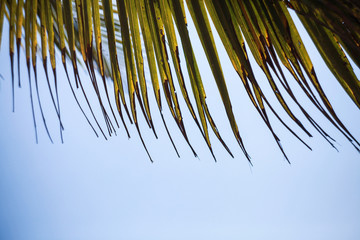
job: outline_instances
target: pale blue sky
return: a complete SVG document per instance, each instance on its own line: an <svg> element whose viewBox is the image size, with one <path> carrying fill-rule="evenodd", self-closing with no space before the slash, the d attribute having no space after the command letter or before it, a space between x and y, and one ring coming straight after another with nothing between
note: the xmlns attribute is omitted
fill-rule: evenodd
<svg viewBox="0 0 360 240"><path fill-rule="evenodd" d="M155 140L150 130L142 123L141 127L145 141L155 162L151 164L141 145L133 126L128 125L132 138L128 140L121 125L118 135L106 141L102 138L96 138L75 104L65 78L59 77L59 87L63 121L65 128L64 137L65 143L61 145L55 113L50 102L40 60L38 59L41 90L45 111L55 144L50 143L40 120L39 109L36 109L40 144L36 144L32 122L25 62L22 57L22 89L16 89L16 113L11 113L11 84L7 34L4 33L0 52L1 66L0 74L5 78L0 80L0 238L21 240L126 239L297 239L360 239L360 156L348 142L310 106L310 111L338 142L339 153L333 149L304 121L314 135L313 139L304 138L313 148L312 153L274 121L274 125L292 164L287 163L249 101L240 81L222 48L218 48L241 135L255 165L251 168L233 138L220 103L215 84L205 61L198 60L208 96L208 104L219 129L235 156L231 158L211 134L214 151L219 161L215 163L183 104L183 112L190 139L200 158L194 158L179 133L168 111L163 110L181 156L178 160L168 140L155 104L153 94L149 91L151 105L159 139ZM304 41L316 66L317 74L336 111L350 131L359 139L360 130L356 125L360 119L360 113L329 72L305 35ZM259 69L253 68L260 80L266 81ZM205 59L204 54L199 50L197 59ZM197 40L193 37L195 49L199 49ZM190 32L194 33L193 25L189 23ZM59 64L59 76L64 72ZM83 73L84 84L89 79Z"/></svg>

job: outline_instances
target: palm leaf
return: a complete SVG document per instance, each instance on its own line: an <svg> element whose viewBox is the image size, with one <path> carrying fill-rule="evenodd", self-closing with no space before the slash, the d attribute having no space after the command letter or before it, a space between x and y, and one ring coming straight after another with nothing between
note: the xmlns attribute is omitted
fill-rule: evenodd
<svg viewBox="0 0 360 240"><path fill-rule="evenodd" d="M360 107L360 84L347 56L360 68L360 4L354 0L339 1L317 0L258 0L248 1L228 0L224 1L208 0L183 1L179 0L101 0L50 0L3 0L0 6L0 45L4 19L9 23L9 46L11 63L13 102L15 107L14 58L16 36L18 71L20 77L20 45L24 42L31 89L30 70L30 58L31 54L38 101L41 110L41 101L38 91L36 70L37 48L41 47L41 57L54 107L58 116L60 133L63 129L60 113L60 103L57 88L56 51L61 53L63 66L70 86L76 101L96 136L99 130L105 138L115 133L119 116L129 137L129 133L123 114L124 109L130 123L134 123L143 145L151 158L141 134L139 122L144 120L157 138L152 116L148 88L152 87L156 102L168 135L178 155L176 147L162 113L163 107L161 98L165 97L171 115L192 152L196 154L186 130L176 88L177 84L188 110L214 158L208 125L231 156L231 151L223 140L210 113L203 81L198 67L196 53L193 48L187 26L187 11L193 21L212 73L235 138L249 162L250 156L240 135L214 39L210 25L211 20L254 107L270 131L283 154L287 158L268 114L273 114L294 136L311 149L297 132L302 132L311 137L311 132L300 119L301 114L334 148L334 141L299 102L288 81L293 81L298 85L318 111L346 137L359 152L360 144L347 129L335 112L319 81L312 63L288 9L296 12L328 67L356 106ZM78 72L79 65L87 69L104 120L98 120L92 108L94 101L89 101ZM248 55L251 54L265 75L275 97L276 102L269 102L269 93L263 91L264 82L258 82ZM79 88L93 117L87 116L79 102L72 81ZM55 89L53 94L51 77L46 71L49 54ZM111 79L116 99L110 99L108 92L109 82L105 79ZM286 115L276 112L273 104L279 104ZM73 79L68 75L67 63L73 67ZM41 117L51 140L42 110ZM285 70L292 74L292 79L285 78ZM102 89L97 78L98 73L102 77ZM122 73L124 69L127 81L123 82ZM111 108L114 101L116 105L117 113ZM187 69L188 76L184 76L183 66ZM147 68L150 72L150 80L145 73ZM183 55L185 59L184 65L179 61ZM290 122L296 123L294 129L289 126ZM109 54L108 58L102 53L105 49ZM36 118L33 113L34 126L36 131ZM137 106L141 109L142 115L138 115ZM38 33L42 42L38 46ZM301 112L295 112L294 104ZM123 56L124 66L119 63ZM196 111L192 105L195 99ZM190 88L186 85L189 78ZM105 125L107 132L102 129Z"/></svg>

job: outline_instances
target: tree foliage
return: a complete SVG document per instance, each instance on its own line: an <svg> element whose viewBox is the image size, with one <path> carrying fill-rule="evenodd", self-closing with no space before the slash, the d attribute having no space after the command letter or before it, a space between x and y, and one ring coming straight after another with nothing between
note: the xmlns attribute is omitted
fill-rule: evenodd
<svg viewBox="0 0 360 240"><path fill-rule="evenodd" d="M181 0L24 0L2 0L0 8L0 42L3 36L4 18L9 24L9 42L13 99L15 90L14 55L17 54L19 77L17 85L21 85L19 63L21 47L24 46L31 94L33 86L37 92L37 103L41 106L38 90L37 59L40 55L54 106L62 130L59 99L57 88L56 52L61 53L61 60L70 86L76 101L93 131L105 137L111 136L122 123L129 137L125 118L134 124L145 148L139 128L139 112L136 106L140 106L140 113L157 138L148 100L148 89L152 88L166 130L176 152L176 147L167 128L162 112L164 99L179 130L196 157L196 155L186 131L178 98L184 98L188 110L212 153L209 131L213 132L232 157L231 151L223 141L212 117L206 101L207 97L188 30L186 17L191 16L216 83L234 136L249 162L250 158L239 132L210 24L212 22L241 81L254 107L269 129L283 154L287 158L268 116L272 114L301 142L310 148L273 108L256 77L249 59L250 53L264 73L278 102L291 120L298 126L297 131L302 131L311 137L311 133L303 124L288 103L289 100L316 130L334 147L332 139L299 102L284 73L288 71L292 76L291 81L295 81L311 102L351 143L359 151L360 145L339 119L319 82L313 65L293 21L289 11L295 11L330 70L356 105L360 108L360 84L344 51L348 54L356 66L360 67L360 4L357 0L332 1L328 0L223 0L186 0L186 4ZM82 106L77 99L75 86L87 97L78 72L80 63L85 66L94 89L106 124L100 125L91 107L92 103L86 97L86 105ZM110 100L107 79L112 79L115 98ZM184 77L179 55L184 55L188 75ZM44 114L41 109L42 119L51 141ZM151 80L147 80L144 71L145 67L149 69ZM91 110L91 116L86 116L83 110L84 106ZM119 56L124 59L124 67L119 67ZM123 68L127 74L124 80L119 70ZM52 79L48 71L48 57L52 71ZM34 127L37 120L33 112ZM53 78L55 89L50 87ZM110 56L104 56L103 51L107 51ZM31 81L31 71L36 78ZM188 76L190 89L185 80ZM181 94L176 90L176 86L180 87ZM35 102L31 96L32 109ZM70 64L72 73L67 69ZM115 99L116 108L112 107Z"/></svg>

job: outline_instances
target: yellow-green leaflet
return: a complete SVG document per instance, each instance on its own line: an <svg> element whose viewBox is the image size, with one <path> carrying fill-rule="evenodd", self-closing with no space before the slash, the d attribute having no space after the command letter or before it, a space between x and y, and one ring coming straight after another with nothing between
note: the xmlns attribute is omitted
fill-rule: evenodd
<svg viewBox="0 0 360 240"><path fill-rule="evenodd" d="M4 19L5 7L6 3L5 5L5 1L1 1L0 4L0 47L1 47L2 31Z"/></svg>
<svg viewBox="0 0 360 240"><path fill-rule="evenodd" d="M40 18L41 30L40 28L41 42L41 47L43 62L46 62L47 52L47 44L46 25L46 14L45 9L46 11L45 4L44 0L40 0L40 9L41 13Z"/></svg>
<svg viewBox="0 0 360 240"><path fill-rule="evenodd" d="M62 53L62 62L65 63L65 38L64 27L63 16L62 5L61 0L56 0L57 24L58 31L60 36L60 49Z"/></svg>
<svg viewBox="0 0 360 240"><path fill-rule="evenodd" d="M124 52L124 56L126 65L127 78L128 92L130 100L130 104L132 113L133 120L137 123L137 119L136 115L134 95L135 89L134 84L137 80L133 57L132 55L131 40L130 42L129 30L127 20L127 15L126 13L124 0L117 0L117 3L118 15L121 26L122 39ZM115 49L112 50L115 51Z"/></svg>
<svg viewBox="0 0 360 240"><path fill-rule="evenodd" d="M129 133L125 124L121 109L121 105L119 95L121 96L122 105L123 105L128 116L130 121L132 122L126 103L125 98L122 81L121 77L118 63L115 38L114 29L114 24L113 15L112 4L110 0L102 0L103 9L104 13L106 27L108 35L108 44L111 62L112 74L114 78L114 89L116 105L122 121L127 133L128 137L130 137Z"/></svg>
<svg viewBox="0 0 360 240"><path fill-rule="evenodd" d="M99 1L93 0L92 0L93 20L94 25L95 39L97 54L100 69L100 73L103 77L104 73L104 66L102 54L102 43L100 26L100 22L99 5Z"/></svg>
<svg viewBox="0 0 360 240"><path fill-rule="evenodd" d="M63 0L64 19L68 42L69 50L71 55L71 59L72 59L74 65L72 66L76 67L75 62L76 62L75 57L76 59L75 52L76 51L75 44L75 36L74 29L72 3L70 0Z"/></svg>
<svg viewBox="0 0 360 240"><path fill-rule="evenodd" d="M84 0L75 0L76 8L76 22L78 31L78 35L77 36L79 40L81 52L84 62L86 62L85 44L84 35L84 23L83 10L83 6L82 1Z"/></svg>
<svg viewBox="0 0 360 240"><path fill-rule="evenodd" d="M158 76L156 66L155 57L153 44L151 36L150 27L148 21L146 17L145 2L145 0L138 0L136 1L138 13L141 30L142 33L145 46L147 59L149 66L150 73L152 82L152 85L158 106L161 111L160 89L158 78Z"/></svg>
<svg viewBox="0 0 360 240"><path fill-rule="evenodd" d="M24 0L18 0L18 3L16 11L16 37L17 39L21 39L22 35L21 36L23 24L23 12ZM2 15L1 12L0 15ZM1 39L1 34L0 37ZM0 30L1 32L1 28Z"/></svg>
<svg viewBox="0 0 360 240"><path fill-rule="evenodd" d="M209 21L206 14L205 7L202 1L187 1L187 5L194 22L196 28L202 44L204 48L206 55L219 90L220 95L222 99L227 115L229 121L233 131L235 135L238 133L238 129L233 112L230 100L225 81L222 71L219 59L214 41L213 36L211 32Z"/></svg>
<svg viewBox="0 0 360 240"><path fill-rule="evenodd" d="M152 161L151 157L147 149L142 137L139 129L136 110L135 101L135 93L139 101L140 106L145 116L142 103L140 99L138 85L136 72L130 38L128 21L127 20L128 13L127 12L127 7L130 7L128 0L125 4L124 0L117 0L117 6L119 19L121 27L122 38L123 42L124 54L127 72L128 87L128 91L129 95L132 114L133 119L138 133L142 143L151 161Z"/></svg>
<svg viewBox="0 0 360 240"><path fill-rule="evenodd" d="M156 40L159 42L162 54L162 57L164 60L166 62L169 60L168 55L166 48L165 32L170 31L165 29L164 25L168 23L165 19L164 21L160 10L161 6L159 2L154 1L153 4L154 13L152 17L156 17L155 18L157 21L154 22L157 24L157 33L160 38L160 39ZM181 115L180 108L175 91L174 85L173 78L171 75L170 68L167 62L166 64L165 62L165 69L167 77L166 82L165 80L165 85L170 88L171 95L174 106L175 113L178 124L182 121L182 117ZM175 70L178 75L180 71L176 69L178 69L178 64L175 64ZM166 17L168 13L166 9L165 11L165 15L164 16ZM173 54L174 49L172 46L171 50L172 48L171 54ZM172 39L168 39L169 42L173 43ZM171 33L167 36L172 36ZM181 77L177 78L181 79Z"/></svg>
<svg viewBox="0 0 360 240"><path fill-rule="evenodd" d="M143 60L142 51L138 21L138 17L136 9L136 5L135 1L130 0L126 2L126 7L128 15L131 38L133 45L135 61L136 65L132 65L137 69L140 85L141 93L142 100L140 97L138 86L139 85L138 80L136 75L134 75L135 78L134 85L137 97L139 101L141 109L148 124L150 128L153 128L152 123L149 105L146 85L144 71L144 65Z"/></svg>
<svg viewBox="0 0 360 240"><path fill-rule="evenodd" d="M172 97L173 95L169 87L168 83L172 81L172 77L170 72L170 68L168 62L167 55L163 52L164 50L163 46L161 43L161 39L159 34L162 27L162 23L161 18L158 18L157 21L151 21L151 19L156 19L154 5L150 4L150 0L145 0L146 16L147 16L146 20L148 21L152 40L158 67L159 69L160 77L162 84L166 100L168 104L171 113L174 119L177 119L175 113L172 102ZM159 99L160 106L161 106L160 97ZM159 24L161 24L159 30Z"/></svg>
<svg viewBox="0 0 360 240"><path fill-rule="evenodd" d="M86 51L87 55L89 51L92 51L93 31L92 18L92 5L90 2L90 0L83 0L83 6L84 26L84 34Z"/></svg>
<svg viewBox="0 0 360 240"><path fill-rule="evenodd" d="M32 14L31 25L32 31L31 29L32 36L31 40L32 46L31 52L32 54L32 63L34 68L36 65L36 61L37 43L37 15L35 14L33 14L37 12L37 1L35 0L31 0L32 2L31 7L32 5Z"/></svg>
<svg viewBox="0 0 360 240"><path fill-rule="evenodd" d="M50 59L51 65L54 70L56 67L55 52L54 33L54 28L53 21L52 10L51 5L49 1L45 1L46 15L46 27L48 35L48 40Z"/></svg>
<svg viewBox="0 0 360 240"><path fill-rule="evenodd" d="M164 30L168 39L169 46L171 55L174 65L178 81L179 81L180 88L189 110L193 117L196 122L196 116L190 101L187 90L185 85L184 78L181 68L179 54L178 45L176 39L174 27L172 19L171 10L166 0L160 0L159 3L159 11L163 20L164 28ZM170 87L174 84L170 82Z"/></svg>
<svg viewBox="0 0 360 240"><path fill-rule="evenodd" d="M206 115L215 134L227 150L231 153L226 145L222 139L213 121L205 101L206 96L205 92L200 75L193 50L191 44L189 35L186 27L186 23L184 13L181 6L178 1L171 1L172 10L179 33L184 51L188 69L190 79L192 88L197 105L198 111L202 125L203 134L212 154L212 149L208 133L207 122L205 116Z"/></svg>
<svg viewBox="0 0 360 240"><path fill-rule="evenodd" d="M31 28L31 22L32 16L31 5L31 0L27 0L25 4L25 46L26 58L27 64L29 64L30 58L30 50Z"/></svg>
<svg viewBox="0 0 360 240"><path fill-rule="evenodd" d="M9 36L10 54L14 54L14 50L15 42L14 40L16 32L15 26L16 28L16 10L17 4L16 6L16 1L11 1L10 10L10 21Z"/></svg>

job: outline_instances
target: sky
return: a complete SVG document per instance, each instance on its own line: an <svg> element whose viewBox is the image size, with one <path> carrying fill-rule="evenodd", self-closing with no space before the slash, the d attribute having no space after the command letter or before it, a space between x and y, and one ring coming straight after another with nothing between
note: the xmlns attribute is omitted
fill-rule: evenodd
<svg viewBox="0 0 360 240"><path fill-rule="evenodd" d="M37 118L39 143L35 143L24 51L21 52L21 72L22 88L15 88L15 113L12 113L11 96L11 77L7 33L4 31L0 53L1 68L0 91L0 239L32 240L113 239L280 239L360 239L360 155L345 138L304 100L304 105L337 141L338 153L303 120L315 137L309 139L299 133L314 150L310 151L274 120L274 127L292 164L287 163L265 126L251 105L239 79L217 37L218 49L239 129L254 166L250 166L233 137L227 122L211 72L205 61L198 61L205 87L209 108L225 141L236 157L231 159L212 133L210 135L218 162L214 162L202 138L181 101L186 127L193 145L199 156L195 158L180 135L168 110L164 107L164 113L167 123L181 156L177 157L168 139L157 110L153 94L149 91L152 113L159 137L157 141L140 116L140 127L154 163L150 162L140 142L134 127L128 124L132 138L128 139L121 125L117 135L106 140L102 137L96 138L73 99L61 66L58 66L60 99L65 142L61 145L55 113L50 100L40 58L38 64L40 92L48 125L55 143L50 143L40 118L39 109L35 109ZM360 113L325 66L303 29L298 27L323 87L339 116L356 138L360 140L360 129L356 126L360 119ZM193 25L189 21L189 28L195 49L200 49ZM268 89L265 78L257 67L254 71ZM81 75L87 88L91 91L87 75L84 70ZM197 54L198 59L206 59L204 53L199 50Z"/></svg>

